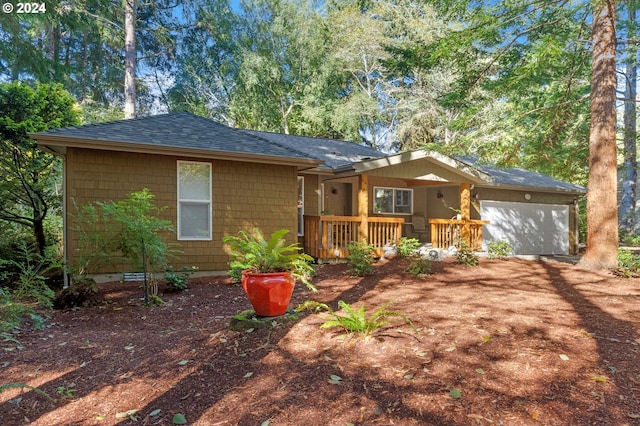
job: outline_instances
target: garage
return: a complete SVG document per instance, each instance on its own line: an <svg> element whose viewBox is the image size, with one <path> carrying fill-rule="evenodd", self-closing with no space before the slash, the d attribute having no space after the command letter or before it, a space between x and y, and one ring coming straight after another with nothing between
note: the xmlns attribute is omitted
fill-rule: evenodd
<svg viewBox="0 0 640 426"><path fill-rule="evenodd" d="M504 239L509 240L514 254L519 255L569 255L569 206L563 205L524 203L482 200L480 204L481 216L483 220L489 220L491 224L483 226L483 249L486 250L487 244L493 241Z"/></svg>

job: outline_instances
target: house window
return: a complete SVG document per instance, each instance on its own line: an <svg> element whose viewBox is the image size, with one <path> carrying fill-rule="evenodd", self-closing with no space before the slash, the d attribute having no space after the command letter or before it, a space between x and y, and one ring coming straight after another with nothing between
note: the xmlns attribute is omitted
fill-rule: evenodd
<svg viewBox="0 0 640 426"><path fill-rule="evenodd" d="M298 197L297 196L298 219L298 236L304 236L304 177L299 176L297 179L297 191Z"/></svg>
<svg viewBox="0 0 640 426"><path fill-rule="evenodd" d="M177 193L178 211L178 240L211 240L212 209L211 182L211 163L207 163L183 161L178 161L178 189Z"/></svg>
<svg viewBox="0 0 640 426"><path fill-rule="evenodd" d="M399 214L412 214L412 205L413 189L408 189L374 187L374 213Z"/></svg>

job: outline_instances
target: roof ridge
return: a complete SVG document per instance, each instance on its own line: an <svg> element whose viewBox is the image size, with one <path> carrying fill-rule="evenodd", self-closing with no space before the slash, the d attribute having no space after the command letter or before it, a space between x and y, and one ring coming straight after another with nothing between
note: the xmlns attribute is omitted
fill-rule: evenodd
<svg viewBox="0 0 640 426"><path fill-rule="evenodd" d="M277 141L273 141L259 136L250 132L255 132L268 133L287 137L288 136L299 136L297 135L281 134L273 132L268 132L260 131L245 129L235 129L244 132L242 133L247 133L252 136L268 142L286 150L290 150L296 153L305 157L309 158L309 154L306 153L279 143ZM318 159L314 157L314 159Z"/></svg>
<svg viewBox="0 0 640 426"><path fill-rule="evenodd" d="M43 133L65 131L63 130L95 127L102 127L106 125L112 125L117 123L145 121L151 119L156 119L162 117L180 115L184 114L205 119L205 117L198 116L185 110L179 111L136 117L129 119L115 119L107 121L102 122L88 123L79 125L62 127L43 131Z"/></svg>

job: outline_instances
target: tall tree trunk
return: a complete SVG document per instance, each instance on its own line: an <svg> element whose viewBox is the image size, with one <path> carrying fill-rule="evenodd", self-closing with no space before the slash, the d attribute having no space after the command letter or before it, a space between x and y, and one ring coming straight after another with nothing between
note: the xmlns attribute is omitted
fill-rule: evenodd
<svg viewBox="0 0 640 426"><path fill-rule="evenodd" d="M591 123L589 141L589 168L587 206L587 245L586 252L580 262L581 266L593 269L611 269L617 267L618 225L616 188L617 182L616 113L615 107L616 97L616 44L615 21L615 0L597 0L593 2L592 63L591 114Z"/></svg>
<svg viewBox="0 0 640 426"><path fill-rule="evenodd" d="M136 94L135 81L136 49L135 26L136 19L135 0L125 0L125 67L124 90L124 111L125 119L136 118Z"/></svg>
<svg viewBox="0 0 640 426"><path fill-rule="evenodd" d="M626 66L625 75L624 115L624 151L622 197L620 207L620 232L627 234L633 233L636 225L636 215L635 208L636 204L637 162L636 131L637 131L636 108L635 104L637 95L637 47L634 42L627 46L625 62ZM636 8L635 1L627 1L628 19L628 32L627 39L635 40L637 36L636 21Z"/></svg>

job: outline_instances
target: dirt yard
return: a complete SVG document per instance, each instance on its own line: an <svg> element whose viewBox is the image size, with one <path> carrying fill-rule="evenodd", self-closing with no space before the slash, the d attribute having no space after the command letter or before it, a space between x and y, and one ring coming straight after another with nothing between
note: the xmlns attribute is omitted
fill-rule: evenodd
<svg viewBox="0 0 640 426"><path fill-rule="evenodd" d="M348 276L345 265L324 265L314 281L320 291L314 295L298 285L292 306L311 298L336 308L339 299L371 312L391 300L391 309L410 317L417 331L397 318L367 339L345 335L338 328L321 329L327 314L304 315L300 320L242 332L229 331L230 317L250 307L242 289L221 277L193 279L187 292L161 295L167 304L160 307L144 307L141 287L135 283L101 285L103 303L92 307L53 313L44 331L23 330L13 341L3 341L0 353L0 384L22 383L45 392L49 397L29 389L9 389L0 394L0 417L2 425L172 425L176 414L181 414L189 425L629 425L640 425L640 280L589 272L560 261L482 260L478 267L461 266L450 259L433 264L433 274L421 280L405 274L406 261L396 259L376 266L375 274L363 279Z"/></svg>

